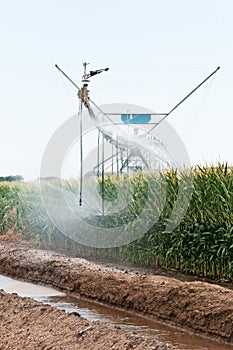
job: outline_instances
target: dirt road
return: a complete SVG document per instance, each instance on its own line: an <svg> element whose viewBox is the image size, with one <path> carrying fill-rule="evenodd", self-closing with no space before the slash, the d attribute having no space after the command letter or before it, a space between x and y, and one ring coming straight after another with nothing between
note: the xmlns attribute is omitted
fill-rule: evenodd
<svg viewBox="0 0 233 350"><path fill-rule="evenodd" d="M128 271L96 264L83 259L66 257L51 252L31 249L27 247L7 243L0 245L0 272L11 276L54 286L73 293L113 305L140 312L156 320L161 320L196 332L201 333L233 343L233 291L217 285L213 285L203 282L183 282L171 277L141 274L132 270ZM142 348L137 344L135 349L147 349L145 343Z"/></svg>

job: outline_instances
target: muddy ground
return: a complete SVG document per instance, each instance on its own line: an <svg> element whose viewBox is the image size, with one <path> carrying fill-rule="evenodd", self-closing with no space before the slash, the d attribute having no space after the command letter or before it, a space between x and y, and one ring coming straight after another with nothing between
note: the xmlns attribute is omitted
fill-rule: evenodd
<svg viewBox="0 0 233 350"><path fill-rule="evenodd" d="M1 243L0 248L0 272L16 278L20 278L43 284L48 284L63 290L109 304L139 312L153 319L158 320L229 342L233 344L233 291L220 286L198 281L190 282L181 281L175 278L158 275L143 274L133 269L128 270L109 267L78 258L69 258L53 252L32 249L24 246L10 243ZM45 332L47 337L50 333L54 342L55 335L63 334L60 330L60 323L52 329L53 317L57 320L61 317L61 323L72 318L72 322L67 328L71 333L70 337L77 342L73 333L90 323L75 316L65 316L62 312L60 317L53 316L60 311L51 309L36 303L38 309L45 308L41 315L40 327L45 327L41 332ZM10 310L8 315L17 328L25 335L29 332L33 341L38 341L36 327L31 328L27 322L32 314L31 306L35 302L28 300L18 299L14 296L15 300L9 301ZM92 338L93 346L86 347L85 342L76 344L78 349L114 349L113 343L107 344L109 336L103 336L110 333L103 326L96 326L101 335L96 336L94 329ZM140 338L136 337L138 343L115 345L115 349L166 349L166 345L146 344L141 345ZM19 329L14 315L10 316L16 306L20 308L15 310L21 314L25 309L25 327L22 322ZM32 347L32 349L69 349L62 347L50 347L45 343L47 338L43 339L41 347ZM9 325L6 320L1 318L1 327L6 330ZM129 335L122 333L121 337L123 341L133 342L128 339ZM76 328L70 328L74 318L78 322ZM6 339L12 339L13 328L7 334ZM103 343L98 344L93 339L98 339L102 338ZM2 298L13 298L1 293ZM115 335L113 339L120 341L119 336ZM153 338L143 342L158 341ZM114 329L112 334L117 334L119 330ZM46 323L51 316L51 323ZM9 346L1 349L11 349ZM70 349L77 349L71 345ZM12 347L17 350L21 347ZM45 326L42 321L46 319Z"/></svg>
<svg viewBox="0 0 233 350"><path fill-rule="evenodd" d="M150 337L146 338L128 334L121 330L106 326L99 322L90 322L80 317L75 313L68 314L63 311L59 310L27 298L21 298L14 294L10 294L0 291L0 349L3 350L67 350L108 350L113 349L117 350L121 349L128 350L134 349L143 350L169 350L176 349L171 346L160 342L158 337Z"/></svg>

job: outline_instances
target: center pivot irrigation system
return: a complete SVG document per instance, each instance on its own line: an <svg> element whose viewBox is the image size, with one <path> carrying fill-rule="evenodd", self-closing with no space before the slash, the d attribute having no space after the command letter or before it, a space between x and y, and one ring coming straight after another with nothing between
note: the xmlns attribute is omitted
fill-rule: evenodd
<svg viewBox="0 0 233 350"><path fill-rule="evenodd" d="M100 69L87 72L87 65L90 63L83 63L84 71L82 78L82 85L81 89L58 65L54 65L75 87L78 91L79 105L80 139L80 176L79 205L83 205L83 110L83 106L87 109L89 116L96 127L97 133L97 148L96 163L93 167L92 175L101 178L102 214L104 214L105 185L104 180L106 174L123 174L128 172L145 171L148 169L155 170L162 169L167 166L167 159L165 155L169 153L165 145L160 142L153 132L155 129L187 99L218 71L221 67L218 67L182 99L167 113L149 113L125 110L118 112L113 111L109 112L104 111L91 100L88 88L88 84L93 76L109 70L109 68ZM105 155L106 144L111 145L111 155Z"/></svg>

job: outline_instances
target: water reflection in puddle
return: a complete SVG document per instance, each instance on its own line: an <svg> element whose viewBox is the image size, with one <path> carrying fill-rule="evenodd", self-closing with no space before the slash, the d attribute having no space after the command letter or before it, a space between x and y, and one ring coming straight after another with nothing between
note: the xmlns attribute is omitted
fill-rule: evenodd
<svg viewBox="0 0 233 350"><path fill-rule="evenodd" d="M120 326L124 330L146 336L152 335L158 335L167 342L178 346L179 349L184 350L233 350L233 345L222 344L199 336L189 334L183 331L145 318L126 311L117 309L107 306L82 298L67 295L64 297L58 296L46 298L38 298L37 300L49 303L50 305L55 306L68 312L78 312L83 317L89 320L96 321L96 320L116 326Z"/></svg>
<svg viewBox="0 0 233 350"><path fill-rule="evenodd" d="M39 297L60 296L64 296L65 294L53 288L47 287L44 286L31 283L17 280L3 275L0 275L0 289L3 289L5 292L10 293L17 293L19 296L24 297L32 297L30 298Z"/></svg>
<svg viewBox="0 0 233 350"><path fill-rule="evenodd" d="M4 289L7 293L16 293L21 296L26 296L66 311L67 312L77 312L83 317L89 320L105 322L105 323L120 327L126 331L133 332L145 336L154 335L158 335L167 342L178 346L179 349L184 350L233 350L233 345L222 344L208 339L193 335L188 334L188 333L166 325L150 320L126 311L117 309L82 298L74 297L60 292L52 288L42 286L31 283L19 281L2 275L0 275L0 289Z"/></svg>

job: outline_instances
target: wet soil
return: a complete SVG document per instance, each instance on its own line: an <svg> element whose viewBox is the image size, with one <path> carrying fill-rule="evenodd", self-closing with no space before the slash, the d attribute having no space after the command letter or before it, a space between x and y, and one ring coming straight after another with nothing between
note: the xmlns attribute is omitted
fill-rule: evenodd
<svg viewBox="0 0 233 350"><path fill-rule="evenodd" d="M126 270L111 266L109 267L78 258L68 258L52 252L37 250L15 244L5 243L0 246L0 272L18 278L26 279L37 283L48 284L69 292L120 307L139 312L153 319L169 323L202 334L233 343L233 291L220 286L198 281L192 282L186 282L170 277L142 274L134 269ZM128 349L123 346L115 349ZM145 345L142 349L146 349Z"/></svg>
<svg viewBox="0 0 233 350"><path fill-rule="evenodd" d="M147 337L157 335L161 336L161 342L168 344L176 345L179 350L233 350L233 345L221 343L218 342L205 337L201 337L187 332L141 316L137 313L124 310L91 300L86 298L68 295L53 288L29 282L22 281L0 274L0 288L3 288L6 293L16 293L20 296L28 297L38 301L66 311L67 313L75 312L79 314L85 319L91 321L99 321L106 324L120 328L126 332L128 332Z"/></svg>
<svg viewBox="0 0 233 350"><path fill-rule="evenodd" d="M91 322L82 318L76 313L66 313L66 312L41 303L28 298L22 298L15 294L7 294L0 289L0 350L20 350L24 349L29 350L90 350L128 349L149 350L171 350L175 348L160 342L158 337L150 337L146 338L130 334L118 329L104 325L99 322Z"/></svg>

